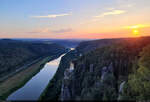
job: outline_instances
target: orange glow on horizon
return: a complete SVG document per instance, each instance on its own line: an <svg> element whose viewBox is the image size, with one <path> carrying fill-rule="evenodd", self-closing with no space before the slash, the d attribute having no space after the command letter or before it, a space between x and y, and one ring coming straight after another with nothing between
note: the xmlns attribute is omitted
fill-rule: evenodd
<svg viewBox="0 0 150 102"><path fill-rule="evenodd" d="M137 25L133 26L127 29L123 28L123 26L119 26L112 28L113 27L104 28L106 27L102 28L95 28L95 27L91 29L85 30L87 29L82 29L66 32L62 33L56 32L52 32L51 29L47 28L36 29L31 32L24 32L26 31L20 32L18 31L14 32L14 35L10 35L6 33L5 35L5 33L1 35L0 34L0 38L50 38L67 39L65 38L72 39L81 39L79 38L84 39L84 38L87 39L96 39L113 38L122 38L133 37L150 36L149 31L150 33L150 27L146 26L145 27L143 26L140 27L140 25L136 26ZM30 37L29 35L30 33Z"/></svg>
<svg viewBox="0 0 150 102"><path fill-rule="evenodd" d="M139 31L140 30L135 29L131 32L133 32L133 36L135 37L139 37L140 36Z"/></svg>
<svg viewBox="0 0 150 102"><path fill-rule="evenodd" d="M150 25L149 24L145 25L147 24L143 25L145 24L136 24L138 25L127 26L123 28L130 29L134 29L143 28L150 27Z"/></svg>

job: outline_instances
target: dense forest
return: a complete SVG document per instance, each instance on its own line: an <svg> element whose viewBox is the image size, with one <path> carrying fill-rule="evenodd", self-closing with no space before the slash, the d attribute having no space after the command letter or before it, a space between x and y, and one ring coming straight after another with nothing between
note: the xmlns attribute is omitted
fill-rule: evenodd
<svg viewBox="0 0 150 102"><path fill-rule="evenodd" d="M41 43L49 44L51 43L55 43L62 46L69 48L75 48L79 43L83 41L88 41L85 39L27 39L23 38L25 39L13 39L16 40L27 42Z"/></svg>
<svg viewBox="0 0 150 102"><path fill-rule="evenodd" d="M63 81L62 87L63 89L60 96L61 100L148 100L150 97L150 82L149 78L150 72L149 68L150 56L150 37L145 37L141 38L135 38L118 40L114 43L110 44L107 44L94 50L90 51L72 62L74 62L74 70L68 69L66 69L65 74ZM109 39L108 42L110 42Z"/></svg>
<svg viewBox="0 0 150 102"><path fill-rule="evenodd" d="M14 71L18 69L22 66L25 65L30 62L37 59L42 57L47 56L55 55L61 53L63 53L68 50L62 46L59 45L54 43L48 44L40 43L26 42L14 40L8 39L1 39L0 42L0 77L5 76L9 73Z"/></svg>
<svg viewBox="0 0 150 102"><path fill-rule="evenodd" d="M60 62L58 69L56 73L39 99L42 101L57 100L149 100L150 94L150 79L149 81L150 73L150 68L149 70L150 64L150 37L141 37L139 38L135 38L113 39L106 39L82 42L77 46L75 50L72 50L65 55ZM4 40L0 40L0 70L1 76L7 75L7 73L14 71L21 66L25 64L41 57L54 55L63 53L69 50L57 44L53 43L45 43L39 42L41 43L19 41L7 39L2 39ZM73 69L69 66L73 63Z"/></svg>
<svg viewBox="0 0 150 102"><path fill-rule="evenodd" d="M69 52L64 56L63 56L60 62L58 69L56 73L52 79L49 83L49 84L43 93L40 98L41 101L46 101L53 100L58 101L59 97L60 97L61 89L62 82L64 75L64 71L67 70L65 69L70 67L70 63L73 59L77 57L77 54L75 50L73 50Z"/></svg>
<svg viewBox="0 0 150 102"><path fill-rule="evenodd" d="M46 90L40 100L148 100L150 96L150 82L149 78L150 73L149 69L150 53L150 37L142 37L140 38L136 38L114 39L107 39L91 41L81 42L77 48L71 53L67 54L63 57L58 70L55 76L49 84ZM74 69L69 68L71 61L74 65ZM63 70L59 70L61 67Z"/></svg>

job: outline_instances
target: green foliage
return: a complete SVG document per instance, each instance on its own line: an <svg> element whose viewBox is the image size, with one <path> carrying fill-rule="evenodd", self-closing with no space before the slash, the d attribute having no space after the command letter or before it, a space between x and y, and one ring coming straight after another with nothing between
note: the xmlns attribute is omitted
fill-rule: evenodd
<svg viewBox="0 0 150 102"><path fill-rule="evenodd" d="M128 75L137 71L139 65L137 63L139 59L139 54L146 45L150 44L150 40L147 38L141 38L137 39L118 39L112 40L110 39L98 41L92 41L81 43L76 49L80 52L86 52L83 56L76 61L76 65L74 73L75 79L74 77L75 89L73 89L78 97L81 96L80 99L84 99L88 98L94 100L96 95L97 97L97 95L102 98L98 99L96 98L98 100L117 100L118 94L117 89L118 91L118 85L117 83L124 81L128 79ZM124 93L121 95L121 99L126 100L130 99L134 99L134 98L137 94L132 92L134 87L136 90L139 89L142 91L141 87L136 87L136 85L136 83L140 83L139 82L135 80L141 80L137 78L138 79L133 80L129 83L135 84L135 85L131 86L129 84L125 85ZM110 65L111 62L113 66L113 73L111 74L107 74L107 75L104 79L103 83L100 83L104 85L100 85L98 89L95 85L96 82L99 82L100 79L95 78L98 77L96 76L101 77L101 71L104 66L107 67ZM140 71L143 76L148 75L149 75L148 71L147 70L147 75L145 71L144 72ZM89 71L91 70L90 65L93 64L94 68L93 67L93 72ZM129 77L137 77L138 75L133 74L133 76L131 74ZM148 88L148 82L143 85ZM101 47L96 49L95 50L90 50L96 48L97 46ZM149 60L150 59L146 59L142 61L145 62L145 60ZM96 93L99 91L99 94ZM149 92L148 90L147 93Z"/></svg>
<svg viewBox="0 0 150 102"><path fill-rule="evenodd" d="M144 38L118 39L107 39L91 41L83 42L79 44L79 45L76 49L77 53L82 53L83 56L78 58L75 62L75 69L73 73L74 75L72 79L71 78L72 81L69 86L70 90L74 93L73 99L82 100L117 100L118 94L118 88L119 82L125 81L128 79L128 75L134 72L137 73L138 66L137 61L138 63L139 54L146 45L150 44L150 38L148 37L142 37ZM50 99L54 100L56 97L58 100L58 95L60 95L61 82L62 82L63 75L64 69L65 69L69 66L66 66L68 62L69 57L62 63L65 63L63 67L61 66L64 64L60 64L62 71L58 70L56 77L54 77L54 83L50 84L49 88L47 90L47 95L43 99L47 97ZM136 88L136 83L137 85L139 79L133 77L142 77L134 74L129 77L130 80L134 78L131 82L126 84L124 89L124 93L120 96L123 100L134 99L134 96L138 96L138 92L134 93L132 92L142 87L140 87ZM104 82L101 83L101 72L103 67L108 67L112 62L113 68L113 72L112 74L108 74L105 78ZM145 82L145 87L148 88L149 84ZM140 71L144 75L145 77L145 70L144 72ZM93 66L93 68L90 68L91 63ZM58 89L57 91L56 86L59 86ZM135 87L135 90L133 90L133 87ZM60 84L56 83L60 82ZM95 83L99 83L98 85ZM130 83L134 85L130 85L130 84ZM143 62L145 62L144 59Z"/></svg>
<svg viewBox="0 0 150 102"><path fill-rule="evenodd" d="M107 74L107 75L104 80L103 83L104 92L103 95L104 93L103 99L106 100L106 99L109 100L116 100L117 99L117 95L116 91L115 86L116 81L114 75L111 73Z"/></svg>
<svg viewBox="0 0 150 102"><path fill-rule="evenodd" d="M25 42L13 40L9 40L5 39L6 40L0 40L0 77L6 76L8 74L16 70L24 65L25 65L30 62L41 57L55 55L59 53L61 53L65 52L65 48L56 44L45 44L43 43Z"/></svg>
<svg viewBox="0 0 150 102"><path fill-rule="evenodd" d="M140 52L141 58L139 60L139 67L136 73L131 74L129 77L129 82L128 80L129 85L131 88L132 94L136 95L135 96L134 99L141 100L149 100L150 98L150 44L149 46L145 47L141 53Z"/></svg>
<svg viewBox="0 0 150 102"><path fill-rule="evenodd" d="M41 101L55 100L55 101L59 100L60 95L61 91L62 80L63 80L65 68L66 69L70 67L70 63L75 57L76 59L76 56L75 51L71 51L69 52L64 56L63 56L61 60L57 71L52 79L49 83L47 87L43 93L42 94L40 98Z"/></svg>
<svg viewBox="0 0 150 102"><path fill-rule="evenodd" d="M150 70L150 45L146 47L145 47L141 53L140 54L141 57L139 61L139 66L149 68Z"/></svg>

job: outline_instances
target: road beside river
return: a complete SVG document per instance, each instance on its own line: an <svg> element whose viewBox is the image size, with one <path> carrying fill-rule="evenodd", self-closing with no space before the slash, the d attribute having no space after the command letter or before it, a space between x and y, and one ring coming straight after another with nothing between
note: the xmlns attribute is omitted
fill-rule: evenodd
<svg viewBox="0 0 150 102"><path fill-rule="evenodd" d="M24 100L22 101L33 100L38 100L39 97L46 87L48 83L54 75L57 70L58 67L62 56L64 56L64 54L62 55L58 58L51 61L45 64L43 68L41 69L39 73L38 73L27 82L24 86L13 93L6 99L12 101L17 101L22 100L20 101Z"/></svg>

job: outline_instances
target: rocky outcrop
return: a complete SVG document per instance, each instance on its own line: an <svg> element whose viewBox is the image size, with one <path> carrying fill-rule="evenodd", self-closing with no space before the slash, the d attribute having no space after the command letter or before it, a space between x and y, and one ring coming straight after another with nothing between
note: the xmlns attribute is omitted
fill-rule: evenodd
<svg viewBox="0 0 150 102"><path fill-rule="evenodd" d="M62 101L67 100L71 100L72 98L72 93L73 95L71 88L71 80L73 79L71 79L73 75L74 66L73 63L70 63L70 68L66 69L64 73L64 78L62 83L61 92L60 100Z"/></svg>
<svg viewBox="0 0 150 102"><path fill-rule="evenodd" d="M105 76L106 78L106 74L108 73L107 67L103 67L101 73L101 80L103 83Z"/></svg>
<svg viewBox="0 0 150 102"><path fill-rule="evenodd" d="M123 88L126 82L124 81L120 84L119 93L123 93Z"/></svg>
<svg viewBox="0 0 150 102"><path fill-rule="evenodd" d="M123 91L124 86L126 82L124 80L120 85L119 89L119 93L118 100L122 100L123 98L123 96L122 96L124 92Z"/></svg>
<svg viewBox="0 0 150 102"><path fill-rule="evenodd" d="M90 64L90 72L94 72L94 65L92 64Z"/></svg>
<svg viewBox="0 0 150 102"><path fill-rule="evenodd" d="M70 69L69 67L70 71L72 71L74 70L74 65L72 61L70 64Z"/></svg>
<svg viewBox="0 0 150 102"><path fill-rule="evenodd" d="M102 68L101 73L101 80L103 83L104 79L108 76L108 74L112 73L110 74L113 74L113 67L112 62L107 68L106 66Z"/></svg>
<svg viewBox="0 0 150 102"><path fill-rule="evenodd" d="M88 100L86 99L96 100L95 96L92 95L97 94L100 96L101 100L104 95L105 94L116 93L115 88L115 79L113 75L113 69L112 62L107 68L106 66L101 69L101 74L100 79L88 79L93 77L89 76L83 78L82 75L88 73L92 75L94 74L95 70L94 64L89 64L89 73L88 70L85 70L86 69L82 67L85 66L83 63L81 63L80 68L72 68L72 64L68 70L67 68L64 74L64 78L61 91L61 99L62 101L71 100ZM116 95L114 95L110 98L112 98L116 97ZM109 90L109 88L113 89L114 90ZM81 72L84 70L84 73ZM79 74L80 74L80 76L78 76ZM74 71L77 70L79 71ZM88 96L91 95L90 97ZM82 80L84 81L81 81Z"/></svg>

